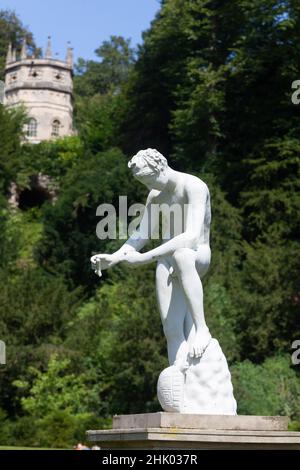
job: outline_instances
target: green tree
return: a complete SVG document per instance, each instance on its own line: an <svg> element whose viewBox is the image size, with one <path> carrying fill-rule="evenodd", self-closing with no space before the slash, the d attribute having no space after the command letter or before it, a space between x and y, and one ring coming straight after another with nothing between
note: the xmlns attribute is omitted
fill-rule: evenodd
<svg viewBox="0 0 300 470"><path fill-rule="evenodd" d="M249 1L238 2L241 16L241 25L239 34L231 45L231 53L228 65L228 78L226 82L226 111L224 117L224 137L222 154L218 162L223 183L228 189L231 200L237 203L239 193L249 186L253 169L256 165L254 158L260 166L260 159L265 153L270 164L264 170L271 186L276 182L273 160L281 160L283 156L280 146L286 147L290 138L290 145L294 145L293 138L298 138L299 130L299 116L300 108L291 103L291 84L300 74L298 57L299 51L299 31L300 13L299 2L292 0L288 1L268 0L263 1ZM294 168L290 167L283 172L293 178ZM252 189L257 192L256 186Z"/></svg>
<svg viewBox="0 0 300 470"><path fill-rule="evenodd" d="M16 178L16 182L22 186L27 183L29 177L41 173L50 176L54 183L60 184L67 172L77 164L80 160L84 158L85 150L81 139L77 136L67 136L69 137L60 138L53 141L43 141L38 144L22 144L20 155L17 162L16 169L17 174Z"/></svg>
<svg viewBox="0 0 300 470"><path fill-rule="evenodd" d="M77 439L83 440L86 428L94 421L94 426L96 423L90 411L92 403L96 407L95 395L93 389L88 382L87 377L82 374L78 375L70 372L70 360L66 359L59 359L57 355L52 355L49 360L47 370L42 372L32 367L29 368L29 377L31 374L31 381L18 380L14 381L14 386L27 394L21 398L22 408L26 414L25 419L30 416L30 419L36 421L35 433L31 436L31 445L50 447L66 448L74 445ZM22 417L18 424L24 420ZM99 425L100 419L97 424Z"/></svg>
<svg viewBox="0 0 300 470"><path fill-rule="evenodd" d="M0 294L0 336L7 346L8 361L5 369L5 373L0 375L0 405L12 417L19 409L19 405L12 387L13 380L26 375L29 363L38 368L46 364L50 355L54 352L63 349L62 344L66 334L67 322L71 320L80 299L79 291L69 292L62 278L47 274L40 269L29 267L18 258L11 270L7 268L0 271L0 277L2 288Z"/></svg>
<svg viewBox="0 0 300 470"><path fill-rule="evenodd" d="M261 360L278 352L285 352L289 351L293 340L298 338L300 334L300 327L298 289L299 258L297 254L299 250L299 243L285 242L279 244L271 238L270 243L266 244L258 241L251 245L246 246L240 287L238 294L233 298L238 318L238 328L243 358L249 358L254 361Z"/></svg>
<svg viewBox="0 0 300 470"><path fill-rule="evenodd" d="M238 405L238 414L244 414L268 416L286 415L295 420L299 420L300 414L299 398L300 392L300 383L298 374L292 369L289 356L276 356L268 359L263 363L256 365L247 360L238 364L231 368L235 395Z"/></svg>
<svg viewBox="0 0 300 470"><path fill-rule="evenodd" d="M20 154L20 139L22 132L22 126L24 122L24 114L21 109L9 111L2 105L0 103L0 133L1 137L0 144L0 191L3 196L6 192L11 181L16 175L16 169L18 158Z"/></svg>
<svg viewBox="0 0 300 470"><path fill-rule="evenodd" d="M90 97L96 94L104 95L110 91L118 92L122 84L126 82L134 60L134 51L130 45L130 39L125 39L120 36L111 36L110 41L104 41L95 51L96 56L101 60L99 61L79 59L75 67L76 74L74 79L75 87L75 93L81 96L85 96Z"/></svg>
<svg viewBox="0 0 300 470"><path fill-rule="evenodd" d="M95 153L106 151L113 147L117 146L119 142L119 137L118 133L120 124L120 111L124 103L123 95L112 92L108 92L104 95L97 94L89 98L77 97L77 112L76 117L77 127L86 152Z"/></svg>
<svg viewBox="0 0 300 470"><path fill-rule="evenodd" d="M169 129L171 114L175 106L174 91L184 79L185 75L187 55L191 44L184 31L186 16L184 12L184 5L192 2L186 2L182 0L164 2L149 30L143 34L144 42L139 49L137 62L125 88L125 94L127 101L123 111L123 117L120 130L123 148L127 153L132 154L141 149L149 147L157 148L163 153L169 154L171 147Z"/></svg>
<svg viewBox="0 0 300 470"><path fill-rule="evenodd" d="M61 410L67 410L71 413L76 414L88 412L89 407L89 403L93 398L93 391L89 389L86 383L86 378L82 375L76 375L67 371L71 361L67 359L60 359L54 355L50 357L46 373L34 368L30 368L30 372L34 378L31 386L28 381L20 380L14 381L14 385L20 389L27 389L29 386L28 397L21 397L21 403L25 412L36 418L41 418L53 412Z"/></svg>

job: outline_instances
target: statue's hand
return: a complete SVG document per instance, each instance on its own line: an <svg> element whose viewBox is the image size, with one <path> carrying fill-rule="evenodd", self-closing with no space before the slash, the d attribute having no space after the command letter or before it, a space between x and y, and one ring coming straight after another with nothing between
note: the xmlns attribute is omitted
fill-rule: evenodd
<svg viewBox="0 0 300 470"><path fill-rule="evenodd" d="M93 256L92 256L90 260L91 262L91 267L100 277L101 275L101 271L109 268L116 264L116 263L120 261L117 257L112 254L113 255L103 254L97 254Z"/></svg>

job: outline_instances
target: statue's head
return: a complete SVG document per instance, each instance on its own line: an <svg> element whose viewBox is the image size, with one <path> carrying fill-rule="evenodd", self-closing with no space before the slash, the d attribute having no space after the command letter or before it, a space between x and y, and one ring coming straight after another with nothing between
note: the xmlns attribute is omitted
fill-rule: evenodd
<svg viewBox="0 0 300 470"><path fill-rule="evenodd" d="M149 186L161 177L165 172L168 166L167 159L159 152L155 149L148 148L148 149L139 151L128 163L128 167L132 170L134 177L143 183Z"/></svg>

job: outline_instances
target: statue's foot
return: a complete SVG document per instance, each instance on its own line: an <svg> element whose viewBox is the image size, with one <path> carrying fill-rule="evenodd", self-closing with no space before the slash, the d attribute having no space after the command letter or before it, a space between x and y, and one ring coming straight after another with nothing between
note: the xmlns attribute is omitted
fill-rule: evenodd
<svg viewBox="0 0 300 470"><path fill-rule="evenodd" d="M186 357L185 360L179 359L175 360L174 364L173 365L177 367L182 373L185 373L186 371L190 366L189 362L188 361Z"/></svg>
<svg viewBox="0 0 300 470"><path fill-rule="evenodd" d="M200 358L203 354L211 339L211 335L208 328L206 327L197 331L190 347L189 348L189 355L192 359L193 357L197 358Z"/></svg>

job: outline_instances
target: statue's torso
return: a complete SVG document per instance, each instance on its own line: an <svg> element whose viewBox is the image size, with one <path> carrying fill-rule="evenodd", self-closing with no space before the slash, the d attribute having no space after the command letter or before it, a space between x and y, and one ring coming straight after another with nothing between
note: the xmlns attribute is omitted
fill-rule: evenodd
<svg viewBox="0 0 300 470"><path fill-rule="evenodd" d="M210 194L206 185L203 181L196 177L188 174L181 173L178 183L172 191L168 191L164 190L157 193L151 203L158 206L162 215L162 230L161 234L164 241L166 241L187 230L187 219L186 215L188 210L189 204L193 204L194 202L190 200L189 194L191 193L194 185L196 191L201 192L201 196L203 196L203 202L205 206L205 211L204 220L199 232L197 245L205 244L209 244L210 225L211 219ZM199 206L199 218L201 209Z"/></svg>

